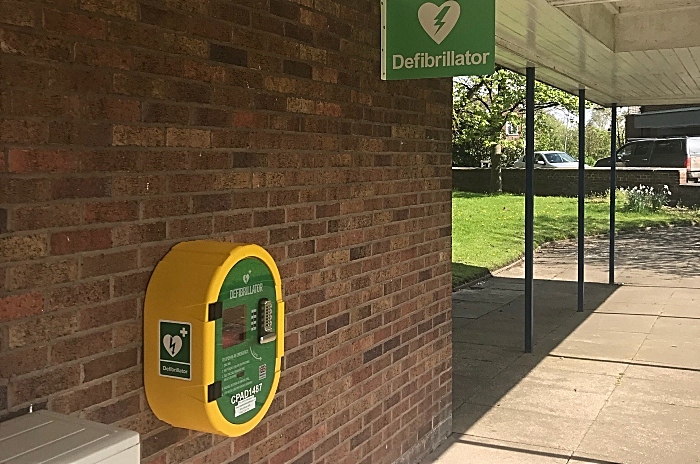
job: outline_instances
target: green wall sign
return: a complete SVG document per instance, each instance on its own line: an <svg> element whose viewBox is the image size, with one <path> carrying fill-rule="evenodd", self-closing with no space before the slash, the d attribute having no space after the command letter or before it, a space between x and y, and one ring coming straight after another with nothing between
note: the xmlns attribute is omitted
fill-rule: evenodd
<svg viewBox="0 0 700 464"><path fill-rule="evenodd" d="M427 0L382 0L382 80L391 80L492 74L495 69L495 0Z"/></svg>

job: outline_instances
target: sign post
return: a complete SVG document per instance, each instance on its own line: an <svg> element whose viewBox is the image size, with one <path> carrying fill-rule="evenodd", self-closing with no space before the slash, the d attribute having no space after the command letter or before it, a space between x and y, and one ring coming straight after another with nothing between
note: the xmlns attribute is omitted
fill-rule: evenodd
<svg viewBox="0 0 700 464"><path fill-rule="evenodd" d="M382 0L382 65L381 76L383 80L392 80L492 74L495 70L495 0Z"/></svg>

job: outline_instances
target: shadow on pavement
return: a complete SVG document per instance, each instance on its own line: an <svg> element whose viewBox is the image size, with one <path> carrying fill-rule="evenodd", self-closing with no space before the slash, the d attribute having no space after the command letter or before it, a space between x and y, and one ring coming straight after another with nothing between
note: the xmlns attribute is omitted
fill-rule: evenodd
<svg viewBox="0 0 700 464"><path fill-rule="evenodd" d="M607 285L607 239L600 237L586 240L585 312L577 313L576 242L559 242L540 249L535 256L534 353L524 355L524 284L522 264L517 264L453 294L453 397L452 436L423 462L423 464L517 463L540 464L597 463L680 464L698 462L700 415L700 351L697 347L700 328L700 230L690 226L619 235L616 281L625 285Z"/></svg>

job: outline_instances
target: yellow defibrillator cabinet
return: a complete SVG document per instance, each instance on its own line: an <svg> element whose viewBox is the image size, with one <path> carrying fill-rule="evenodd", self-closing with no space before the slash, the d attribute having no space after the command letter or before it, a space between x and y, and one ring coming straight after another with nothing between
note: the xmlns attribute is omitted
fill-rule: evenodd
<svg viewBox="0 0 700 464"><path fill-rule="evenodd" d="M149 282L144 305L144 377L146 396L152 410L158 418L174 426L229 436L240 436L254 428L269 409L278 385L284 346L284 305L279 271L272 257L258 245L234 244L210 241L193 241L177 244L157 265Z"/></svg>

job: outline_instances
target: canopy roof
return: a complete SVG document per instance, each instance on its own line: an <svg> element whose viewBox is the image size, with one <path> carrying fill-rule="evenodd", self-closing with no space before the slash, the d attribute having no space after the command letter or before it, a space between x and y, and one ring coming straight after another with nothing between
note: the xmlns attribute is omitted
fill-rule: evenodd
<svg viewBox="0 0 700 464"><path fill-rule="evenodd" d="M700 103L700 0L497 0L496 38L497 64L521 72L528 66L537 67L537 79L575 94L581 87L586 89L588 99L603 105L615 103L623 106L678 103Z"/></svg>

